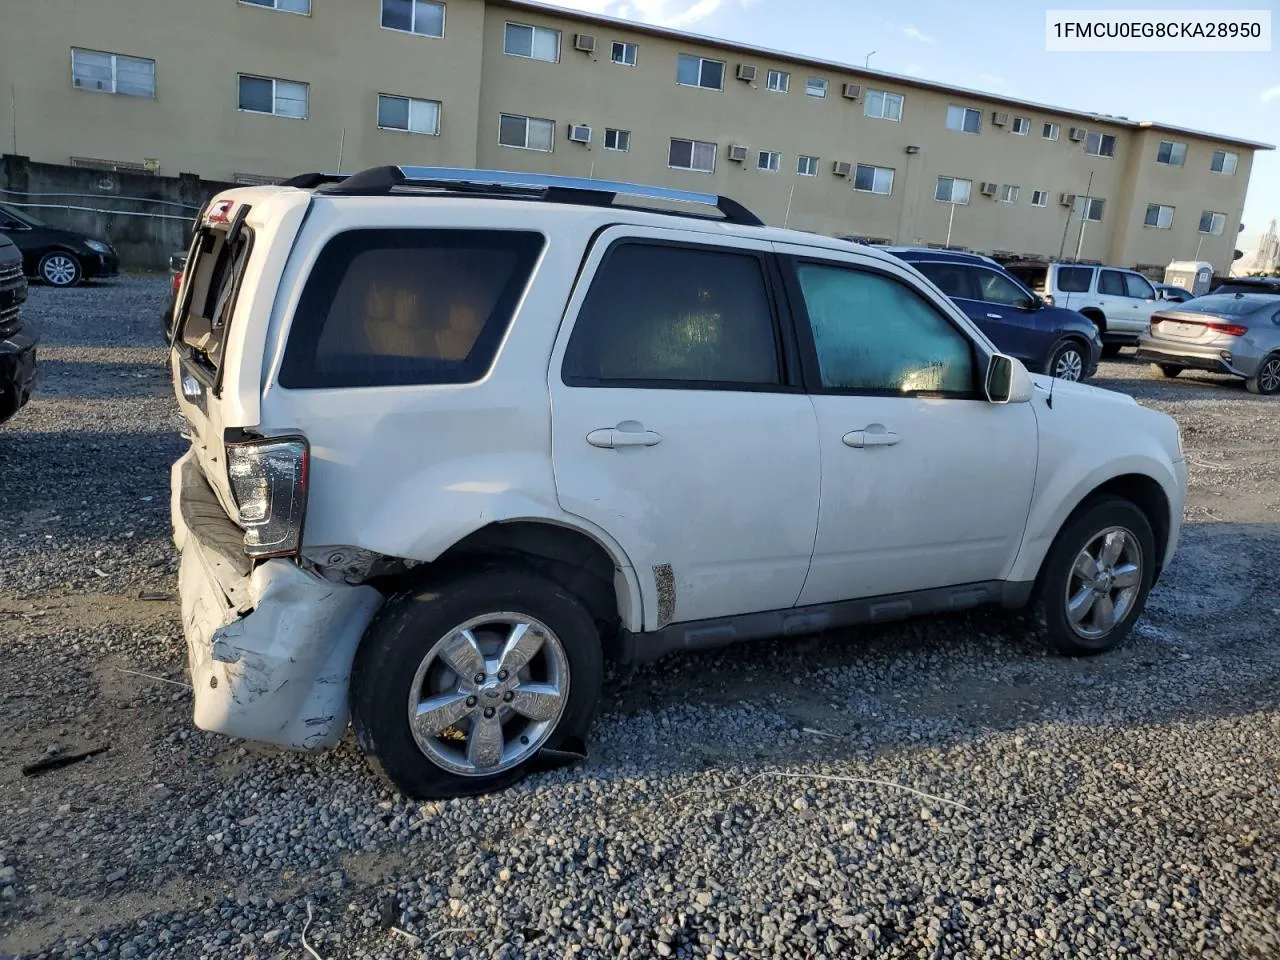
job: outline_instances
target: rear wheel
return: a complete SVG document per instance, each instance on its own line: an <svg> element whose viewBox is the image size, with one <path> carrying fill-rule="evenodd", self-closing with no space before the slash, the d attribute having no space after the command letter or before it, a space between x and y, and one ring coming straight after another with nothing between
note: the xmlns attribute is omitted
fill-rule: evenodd
<svg viewBox="0 0 1280 960"><path fill-rule="evenodd" d="M1253 393L1263 395L1272 395L1280 393L1280 353L1273 353L1264 358L1254 376L1246 379L1246 388Z"/></svg>
<svg viewBox="0 0 1280 960"><path fill-rule="evenodd" d="M44 255L39 262L38 269L39 276L46 284L56 287L72 287L79 283L82 278L83 272L80 263L74 255L64 251L53 251Z"/></svg>
<svg viewBox="0 0 1280 960"><path fill-rule="evenodd" d="M1174 364L1152 363L1153 372L1157 373L1166 378L1174 378L1180 375L1185 368Z"/></svg>
<svg viewBox="0 0 1280 960"><path fill-rule="evenodd" d="M1059 345L1053 352L1046 372L1051 376L1069 381L1077 382L1084 379L1086 366L1086 361L1083 348L1075 341L1068 340Z"/></svg>

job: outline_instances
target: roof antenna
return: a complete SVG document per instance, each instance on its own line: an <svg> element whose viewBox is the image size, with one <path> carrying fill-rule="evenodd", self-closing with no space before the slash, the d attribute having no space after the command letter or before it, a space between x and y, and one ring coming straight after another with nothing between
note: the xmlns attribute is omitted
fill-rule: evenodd
<svg viewBox="0 0 1280 960"><path fill-rule="evenodd" d="M1049 409L1053 409L1053 393L1055 384L1057 377L1050 373L1051 378L1050 387L1047 399L1046 404Z"/></svg>

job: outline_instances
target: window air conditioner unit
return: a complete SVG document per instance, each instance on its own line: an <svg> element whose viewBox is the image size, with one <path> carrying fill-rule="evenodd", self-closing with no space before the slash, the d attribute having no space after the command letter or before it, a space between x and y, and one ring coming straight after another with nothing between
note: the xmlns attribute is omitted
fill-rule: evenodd
<svg viewBox="0 0 1280 960"><path fill-rule="evenodd" d="M746 161L748 157L748 147L744 145L731 145L728 150L728 160L741 163Z"/></svg>
<svg viewBox="0 0 1280 960"><path fill-rule="evenodd" d="M569 129L569 137L570 141L578 143L587 144L591 143L592 133L591 126L575 124L570 124Z"/></svg>
<svg viewBox="0 0 1280 960"><path fill-rule="evenodd" d="M1072 141L1080 141L1084 140L1087 134L1086 128L1072 127L1069 130L1069 139Z"/></svg>
<svg viewBox="0 0 1280 960"><path fill-rule="evenodd" d="M861 92L860 84L855 83L845 82L842 86L842 95L846 98L852 100L858 100L860 96Z"/></svg>
<svg viewBox="0 0 1280 960"><path fill-rule="evenodd" d="M743 63L737 66L736 76L739 80L750 83L756 82L757 76L757 66Z"/></svg>
<svg viewBox="0 0 1280 960"><path fill-rule="evenodd" d="M848 178L852 172L852 163L844 161L835 161L833 164L833 172L836 176Z"/></svg>
<svg viewBox="0 0 1280 960"><path fill-rule="evenodd" d="M596 41L594 36L583 34L575 34L574 39L574 48L579 51L587 53L594 53Z"/></svg>
<svg viewBox="0 0 1280 960"><path fill-rule="evenodd" d="M1008 113L996 111L997 112L993 112L993 124L1000 126L1007 126L1010 118Z"/></svg>
<svg viewBox="0 0 1280 960"><path fill-rule="evenodd" d="M1060 193L1058 203L1063 206L1071 206L1074 202L1076 198L1075 194L1065 193Z"/></svg>
<svg viewBox="0 0 1280 960"><path fill-rule="evenodd" d="M997 193L998 186L996 183L988 182L983 182L981 185L981 193L985 196L993 196Z"/></svg>

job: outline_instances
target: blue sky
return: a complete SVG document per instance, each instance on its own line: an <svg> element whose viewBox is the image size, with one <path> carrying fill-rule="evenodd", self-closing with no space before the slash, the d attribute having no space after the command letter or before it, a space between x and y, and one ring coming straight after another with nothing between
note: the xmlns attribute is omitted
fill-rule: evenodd
<svg viewBox="0 0 1280 960"><path fill-rule="evenodd" d="M861 66L870 52L872 68L1065 107L1155 121L1276 144L1280 143L1280 46L1274 35L1280 27L1276 0L1254 0L1144 3L1140 0L1114 4L1062 2L1035 4L1005 0L905 0L896 4L863 0L549 0L556 4ZM1273 48L1271 53L1046 53L1045 48L1045 9L1270 9L1273 22ZM1247 249L1271 218L1280 218L1280 153L1269 151L1256 154L1243 220L1246 226L1239 245Z"/></svg>

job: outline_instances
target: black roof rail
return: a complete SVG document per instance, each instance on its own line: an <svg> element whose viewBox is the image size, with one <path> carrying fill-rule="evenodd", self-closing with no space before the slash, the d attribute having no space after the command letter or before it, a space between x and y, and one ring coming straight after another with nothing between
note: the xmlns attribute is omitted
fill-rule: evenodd
<svg viewBox="0 0 1280 960"><path fill-rule="evenodd" d="M743 205L727 197L641 184L544 174L459 168L380 166L347 176L311 174L286 182L294 186L316 186L319 192L331 195L384 195L403 187L418 187L545 200L551 202L596 206L611 206L617 196L715 207L727 223L763 227L763 221ZM315 183L294 182L318 177L325 178Z"/></svg>
<svg viewBox="0 0 1280 960"><path fill-rule="evenodd" d="M347 179L346 175L328 173L312 172L298 175L278 183L279 186L293 187L303 189L312 189L330 183L338 183Z"/></svg>

